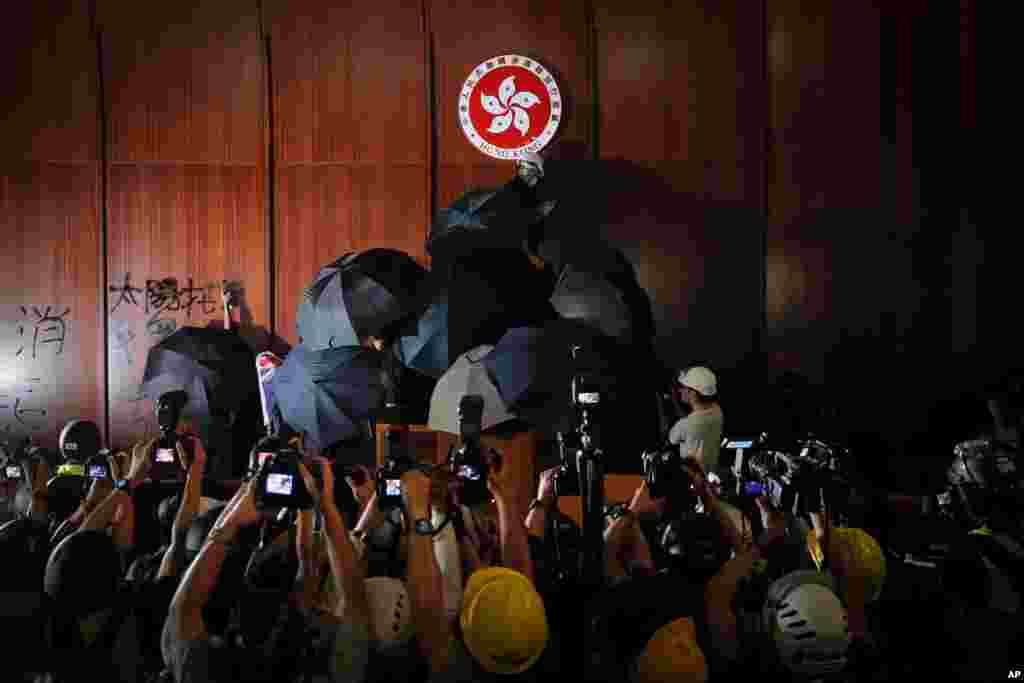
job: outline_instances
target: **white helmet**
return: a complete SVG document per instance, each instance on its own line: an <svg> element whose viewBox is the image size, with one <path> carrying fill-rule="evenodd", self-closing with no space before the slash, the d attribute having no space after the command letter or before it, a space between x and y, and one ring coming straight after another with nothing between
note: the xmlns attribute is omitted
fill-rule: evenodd
<svg viewBox="0 0 1024 683"><path fill-rule="evenodd" d="M369 608L371 612L373 628L372 636L379 650L387 650L405 644L412 638L414 630L411 617L412 607L404 582L390 577L374 577L365 580L365 587Z"/></svg>
<svg viewBox="0 0 1024 683"><path fill-rule="evenodd" d="M773 638L780 661L790 672L807 675L823 675L841 671L846 665L846 657L850 642L846 611L835 592L830 578L815 571L794 571L776 580L768 589L763 612L763 625Z"/></svg>
<svg viewBox="0 0 1024 683"><path fill-rule="evenodd" d="M682 386L693 389L703 396L712 397L717 394L717 382L715 374L707 368L702 366L696 366L680 372L678 377L678 381Z"/></svg>

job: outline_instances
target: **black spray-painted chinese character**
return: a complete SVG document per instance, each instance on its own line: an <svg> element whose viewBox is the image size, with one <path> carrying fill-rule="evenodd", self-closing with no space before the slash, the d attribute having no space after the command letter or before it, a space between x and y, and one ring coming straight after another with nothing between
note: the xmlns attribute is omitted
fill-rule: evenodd
<svg viewBox="0 0 1024 683"><path fill-rule="evenodd" d="M19 327L19 334L22 338L31 337L31 342L26 340L14 356L21 356L31 349L31 358L36 359L40 349L52 345L55 355L62 356L67 332L67 322L64 318L71 312L68 307L61 313L55 314L54 309L48 305L42 312L35 305L30 309L24 306L20 306L23 315L30 319L27 324L23 322Z"/></svg>

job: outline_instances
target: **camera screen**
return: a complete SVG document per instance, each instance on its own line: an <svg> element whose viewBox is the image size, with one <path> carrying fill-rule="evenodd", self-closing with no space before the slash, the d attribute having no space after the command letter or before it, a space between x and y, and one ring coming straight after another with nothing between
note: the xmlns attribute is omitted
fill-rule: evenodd
<svg viewBox="0 0 1024 683"><path fill-rule="evenodd" d="M459 470L459 477L467 480L478 481L481 477L479 471L471 466L467 465L462 465Z"/></svg>
<svg viewBox="0 0 1024 683"><path fill-rule="evenodd" d="M175 460L175 449L159 448L156 451L156 462L169 463L173 463Z"/></svg>
<svg viewBox="0 0 1024 683"><path fill-rule="evenodd" d="M266 460L274 455L272 452L259 452L257 455L257 463L256 463L258 467L262 467Z"/></svg>
<svg viewBox="0 0 1024 683"><path fill-rule="evenodd" d="M729 441L725 444L725 448L730 449L749 449L753 447L753 440L748 440L746 441Z"/></svg>
<svg viewBox="0 0 1024 683"><path fill-rule="evenodd" d="M293 491L293 475L272 473L267 475L266 486L266 492L270 494L287 495L291 495Z"/></svg>
<svg viewBox="0 0 1024 683"><path fill-rule="evenodd" d="M102 465L94 465L90 467L90 477L94 479L102 479L106 478L106 468Z"/></svg>
<svg viewBox="0 0 1024 683"><path fill-rule="evenodd" d="M578 403L582 405L596 405L600 403L600 394L596 392L580 392L577 397Z"/></svg>
<svg viewBox="0 0 1024 683"><path fill-rule="evenodd" d="M21 470L19 466L6 466L6 476L9 478L21 478Z"/></svg>
<svg viewBox="0 0 1024 683"><path fill-rule="evenodd" d="M763 495L764 491L763 485L758 482L746 482L745 489L744 489L746 494L756 496Z"/></svg>
<svg viewBox="0 0 1024 683"><path fill-rule="evenodd" d="M388 496L401 496L401 479L387 479L385 493Z"/></svg>

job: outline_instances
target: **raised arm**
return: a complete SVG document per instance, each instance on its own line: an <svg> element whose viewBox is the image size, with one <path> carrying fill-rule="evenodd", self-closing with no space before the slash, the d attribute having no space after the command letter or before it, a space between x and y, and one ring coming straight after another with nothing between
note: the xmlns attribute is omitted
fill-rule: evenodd
<svg viewBox="0 0 1024 683"><path fill-rule="evenodd" d="M433 674L441 673L446 669L448 661L448 644L451 637L451 628L447 618L443 596L443 580L435 556L432 537L412 530L408 536L407 585L414 608L413 619L421 652L428 661ZM403 496L406 514L411 524L417 520L430 519L430 495L431 481L423 472L412 470L402 476Z"/></svg>
<svg viewBox="0 0 1024 683"><path fill-rule="evenodd" d="M515 495L508 490L509 484L504 478L502 468L492 467L488 477L487 485L495 500L498 509L500 549L503 566L518 571L535 583L535 577L525 524L525 513L520 508Z"/></svg>
<svg viewBox="0 0 1024 683"><path fill-rule="evenodd" d="M124 511L111 533L116 545L122 550L129 550L134 544L134 506L131 493L146 480L152 462L150 452L155 443L155 439L145 443L138 443L133 450L132 460L127 478L129 490L113 490L89 515L82 524L81 530L103 530L110 526L114 520L116 511L124 506Z"/></svg>
<svg viewBox="0 0 1024 683"><path fill-rule="evenodd" d="M558 514L554 508L556 504L555 491L555 479L559 471L560 467L554 467L542 472L539 480L537 498L527 513L526 520L526 526L529 535L542 539L546 536L547 514Z"/></svg>
<svg viewBox="0 0 1024 683"><path fill-rule="evenodd" d="M227 547L235 542L241 529L256 523L262 518L255 506L255 480L243 484L234 497L228 504L209 534L197 557L186 571L170 605L168 620L171 634L177 643L204 638L208 633L201 613L218 581L227 551Z"/></svg>
<svg viewBox="0 0 1024 683"><path fill-rule="evenodd" d="M206 460L206 453L200 439L196 438L192 440L194 456L188 467L187 479L182 495L182 499L172 527L171 543L162 560L158 574L158 578L178 575L181 571L184 559L187 534L199 509L201 497L201 487ZM182 446L178 444L178 455L184 462L187 456Z"/></svg>

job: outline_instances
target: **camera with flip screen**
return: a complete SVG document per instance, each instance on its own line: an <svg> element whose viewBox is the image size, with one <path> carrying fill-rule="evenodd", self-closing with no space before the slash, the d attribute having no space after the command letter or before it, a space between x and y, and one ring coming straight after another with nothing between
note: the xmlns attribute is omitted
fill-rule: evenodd
<svg viewBox="0 0 1024 683"><path fill-rule="evenodd" d="M109 449L102 449L86 463L86 474L90 480L109 479L111 476L109 461L110 452Z"/></svg>
<svg viewBox="0 0 1024 683"><path fill-rule="evenodd" d="M313 509L314 503L313 499L298 468L303 456L299 451L289 446L283 446L264 459L256 478L255 502L258 510L271 510L285 508L303 510ZM322 479L318 463L310 463L308 468L315 479Z"/></svg>

